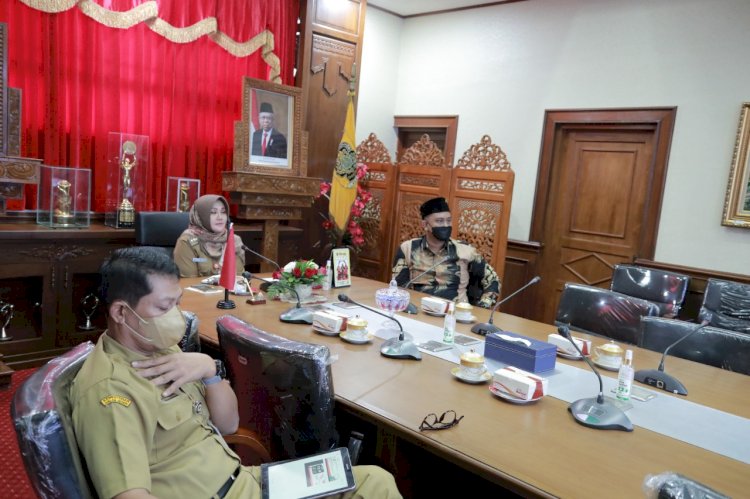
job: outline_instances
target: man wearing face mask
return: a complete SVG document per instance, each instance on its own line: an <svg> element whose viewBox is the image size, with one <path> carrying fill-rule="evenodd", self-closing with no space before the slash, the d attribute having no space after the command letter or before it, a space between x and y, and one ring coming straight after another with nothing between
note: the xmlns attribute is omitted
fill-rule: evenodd
<svg viewBox="0 0 750 499"><path fill-rule="evenodd" d="M74 433L98 496L106 498L179 497L214 497L241 498L260 497L260 468L241 467L239 458L227 445L221 435L236 432L239 422L237 398L228 382L222 378L223 368L206 354L181 352L177 345L187 326L177 305L182 294L177 266L166 254L149 247L132 247L118 250L101 266L101 296L107 307L108 328L82 366L71 387L70 396ZM382 497L400 497L392 477L380 468L366 466L353 468L361 496Z"/></svg>
<svg viewBox="0 0 750 499"><path fill-rule="evenodd" d="M395 257L391 278L396 280L399 286L404 286L414 277L436 265L435 269L418 278L412 285L415 290L458 302L467 301L475 305L490 308L495 302L500 290L500 286L496 272L475 248L468 244L451 238L452 226L452 219L449 205L443 197L430 199L421 205L422 226L425 232L423 237L406 241L400 245Z"/></svg>

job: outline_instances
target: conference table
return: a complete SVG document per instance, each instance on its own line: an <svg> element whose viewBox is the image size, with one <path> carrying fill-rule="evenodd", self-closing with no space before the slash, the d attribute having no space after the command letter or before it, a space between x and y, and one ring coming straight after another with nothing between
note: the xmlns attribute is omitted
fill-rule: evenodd
<svg viewBox="0 0 750 499"><path fill-rule="evenodd" d="M223 294L206 295L185 290L180 307L198 314L201 341L210 348L219 349L215 321L222 315L231 314L264 330L293 340L325 345L329 348L333 359L332 370L337 404L410 442L485 479L525 496L546 497L643 497L642 484L646 475L672 471L680 473L732 497L742 497L750 494L750 465L641 427L631 432L597 430L578 425L567 411L568 403L550 396L530 405L516 405L505 402L490 394L487 384L472 385L460 382L450 374L453 363L425 353L421 361L392 359L380 356L380 338L366 345L348 344L339 338L317 334L310 325L287 324L279 321L279 314L290 307L289 303L268 300L265 305L248 305L242 296L233 297L237 307L231 310L217 309L216 304ZM667 371L682 381L690 389L687 400L744 418L750 418L750 377L673 357L667 359ZM497 312L493 322L502 329L542 340L557 329L553 326ZM384 283L353 276L351 287L315 292L326 294L332 303L341 292L369 306L375 307L374 294ZM420 432L418 427L428 413L441 413L450 409L465 417L459 424L447 430ZM658 353L623 344L634 351L635 369L656 368L662 355ZM420 313L414 318L440 327L444 319ZM470 332L470 324L457 324L457 333L483 338ZM557 358L557 362L586 369L585 362ZM489 311L475 308L474 313L481 322L487 320ZM591 397L599 391L596 376L591 372ZM607 340L576 333L598 345ZM200 279L182 279L185 288ZM412 292L412 302L419 304L420 293ZM602 371L602 376L616 377L616 373ZM659 396L680 397L661 391Z"/></svg>

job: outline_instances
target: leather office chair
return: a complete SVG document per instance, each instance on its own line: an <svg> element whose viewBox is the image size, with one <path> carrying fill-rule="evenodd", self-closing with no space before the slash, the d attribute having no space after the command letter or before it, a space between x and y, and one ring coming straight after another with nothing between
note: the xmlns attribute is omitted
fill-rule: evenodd
<svg viewBox="0 0 750 499"><path fill-rule="evenodd" d="M330 365L330 352L326 346L291 341L261 330L233 316L226 315L218 318L217 327L220 347L229 378L240 402L240 426L249 429L261 439L274 460L300 457L338 447L339 438L335 426L333 384ZM353 432L349 444L350 456L353 463L357 462L362 436Z"/></svg>
<svg viewBox="0 0 750 499"><path fill-rule="evenodd" d="M651 302L608 290L580 284L566 283L560 298L555 321L555 325L569 325L571 329L632 344L638 344L640 333L640 317L645 316L659 316L659 308Z"/></svg>
<svg viewBox="0 0 750 499"><path fill-rule="evenodd" d="M670 350L670 355L728 370L750 375L750 336L730 330L717 328L708 326L700 330ZM657 317L642 317L641 322L642 334L639 346L653 351L662 352L671 344L687 334L698 325L694 323Z"/></svg>
<svg viewBox="0 0 750 499"><path fill-rule="evenodd" d="M610 289L616 292L650 301L660 308L660 316L673 318L677 316L684 300L689 282L689 276L631 265L615 265L611 282Z"/></svg>
<svg viewBox="0 0 750 499"><path fill-rule="evenodd" d="M137 212L135 218L135 234L136 244L144 246L148 246L161 247L172 256L176 241L189 224L189 214L185 212Z"/></svg>
<svg viewBox="0 0 750 499"><path fill-rule="evenodd" d="M707 284L702 305L699 314L699 320L709 320L710 325L747 334L750 333L750 285L735 282L709 278Z"/></svg>

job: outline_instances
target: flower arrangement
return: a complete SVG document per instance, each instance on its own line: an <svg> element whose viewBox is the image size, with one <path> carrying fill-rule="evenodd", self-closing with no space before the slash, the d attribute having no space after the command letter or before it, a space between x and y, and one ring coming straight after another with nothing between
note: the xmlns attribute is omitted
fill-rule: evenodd
<svg viewBox="0 0 750 499"><path fill-rule="evenodd" d="M325 269L320 269L318 265L312 260L298 260L287 263L281 270L274 271L273 276L277 281L268 288L268 295L273 298L296 287L298 285L310 285L321 284L325 278Z"/></svg>
<svg viewBox="0 0 750 499"><path fill-rule="evenodd" d="M331 247L347 246L351 248L356 252L360 251L365 242L364 236L364 232L360 224L363 215L372 198L372 194L366 189L368 170L366 165L362 163L358 163L356 167L357 189L356 196L352 204L347 222L344 230L339 229L333 220L328 216L321 213L321 215L324 219L322 226L326 233ZM318 197L322 196L330 200L329 194L331 187L330 182L321 182L320 187L320 193Z"/></svg>

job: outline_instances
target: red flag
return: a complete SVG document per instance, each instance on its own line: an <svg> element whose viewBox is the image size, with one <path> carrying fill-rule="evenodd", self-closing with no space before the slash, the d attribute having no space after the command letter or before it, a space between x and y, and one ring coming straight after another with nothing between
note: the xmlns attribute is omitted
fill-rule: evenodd
<svg viewBox="0 0 750 499"><path fill-rule="evenodd" d="M236 277L236 266L235 245L233 225L232 223L230 226L227 237L227 241L224 253L220 278L219 285L228 290L233 291L235 287Z"/></svg>
<svg viewBox="0 0 750 499"><path fill-rule="evenodd" d="M260 128L259 121L258 103L257 98L256 90L252 88L251 93L251 109L250 132L250 140L252 138L253 133Z"/></svg>

